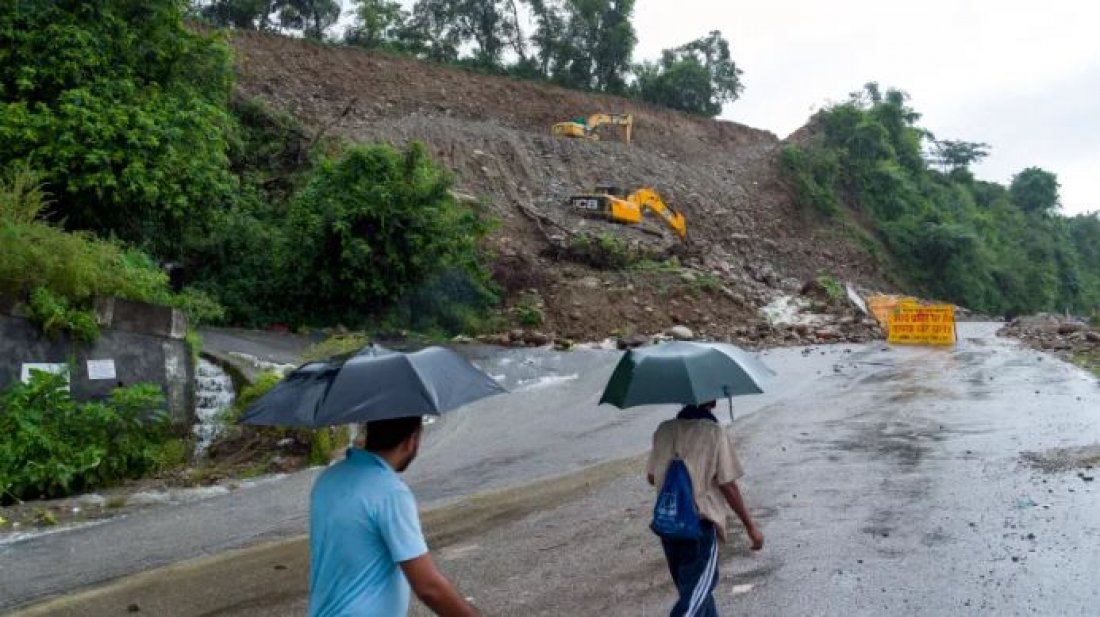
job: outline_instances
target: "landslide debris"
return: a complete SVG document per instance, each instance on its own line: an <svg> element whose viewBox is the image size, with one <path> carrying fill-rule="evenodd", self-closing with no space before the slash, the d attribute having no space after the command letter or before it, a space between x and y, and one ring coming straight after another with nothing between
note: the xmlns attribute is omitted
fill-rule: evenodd
<svg viewBox="0 0 1100 617"><path fill-rule="evenodd" d="M1039 314L1015 319L998 331L998 335L1019 339L1034 349L1050 352L1063 359L1091 369L1100 376L1100 328L1074 318L1050 314Z"/></svg>
<svg viewBox="0 0 1100 617"><path fill-rule="evenodd" d="M739 332L761 327L760 308L783 295L798 294L803 282L825 274L886 290L880 266L841 224L827 224L799 207L779 178L776 156L782 142L773 134L731 122L713 121L625 99L562 89L534 82L486 76L378 52L320 45L284 37L242 32L231 35L238 65L238 94L295 116L308 130L361 142L382 141L401 146L411 141L423 141L434 156L456 174L456 192L482 202L500 223L490 242L498 258L493 272L506 293L506 312L516 327L554 334L552 338L591 340L632 333L662 333L675 326L689 327L697 337L747 337ZM637 229L584 217L566 207L569 195L589 191L600 181L627 187L651 186L688 218L689 242L682 243L657 221ZM633 144L554 138L548 133L552 123L598 111L628 112L636 118Z"/></svg>

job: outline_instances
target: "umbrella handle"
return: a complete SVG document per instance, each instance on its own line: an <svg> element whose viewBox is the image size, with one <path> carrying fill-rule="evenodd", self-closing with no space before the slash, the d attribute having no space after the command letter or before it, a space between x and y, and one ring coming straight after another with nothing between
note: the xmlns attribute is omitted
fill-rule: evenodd
<svg viewBox="0 0 1100 617"><path fill-rule="evenodd" d="M729 415L730 413L731 425L734 421L734 417L732 405L732 396L730 393L728 386L723 386L723 392L726 396L728 403Z"/></svg>

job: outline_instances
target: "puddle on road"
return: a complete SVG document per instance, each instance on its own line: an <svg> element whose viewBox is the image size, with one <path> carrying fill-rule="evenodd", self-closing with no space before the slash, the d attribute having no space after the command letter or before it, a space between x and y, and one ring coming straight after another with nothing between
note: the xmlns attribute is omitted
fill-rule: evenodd
<svg viewBox="0 0 1100 617"><path fill-rule="evenodd" d="M1049 473L1085 468L1100 467L1100 444L1087 446L1068 448L1056 448L1041 452L1022 452L1020 458L1022 462L1042 471Z"/></svg>

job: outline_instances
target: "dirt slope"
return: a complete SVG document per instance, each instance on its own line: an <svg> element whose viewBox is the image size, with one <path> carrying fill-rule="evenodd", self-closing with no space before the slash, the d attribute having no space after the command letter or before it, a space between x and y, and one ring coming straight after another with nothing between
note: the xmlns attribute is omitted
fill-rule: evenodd
<svg viewBox="0 0 1100 617"><path fill-rule="evenodd" d="M804 215L778 180L775 153L782 142L773 134L734 123L713 121L614 97L582 93L530 82L479 75L376 52L324 46L287 38L239 32L233 36L241 95L260 99L299 118L309 127L363 142L381 140L400 145L412 140L424 141L438 159L457 173L459 191L488 201L502 223L492 242L502 253L500 270L515 303L521 290L537 290L526 297L547 315L543 328L573 338L590 339L628 331L653 333L680 322L712 336L733 335L756 319L756 308L782 291L791 292L809 277L827 273L849 280L876 284L875 267L841 230L827 227ZM629 187L649 185L688 217L690 241L685 248L668 233L657 234L581 218L564 207L569 194L585 191L602 180ZM569 246L568 237L582 232L612 233L644 253L676 255L696 272L610 272L555 258L551 246ZM555 122L599 111L628 112L635 116L634 142L630 147L611 140L595 142L550 137L548 128Z"/></svg>

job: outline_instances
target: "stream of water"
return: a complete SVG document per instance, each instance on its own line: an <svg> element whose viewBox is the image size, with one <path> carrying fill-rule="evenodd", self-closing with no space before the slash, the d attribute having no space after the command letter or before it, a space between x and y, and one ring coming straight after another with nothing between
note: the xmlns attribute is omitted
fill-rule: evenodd
<svg viewBox="0 0 1100 617"><path fill-rule="evenodd" d="M229 375L215 364L204 359L200 359L196 372L195 397L196 402L195 411L197 422L192 429L196 437L195 454L196 458L203 456L221 429L220 415L231 407L235 400L235 391Z"/></svg>

